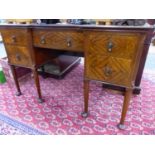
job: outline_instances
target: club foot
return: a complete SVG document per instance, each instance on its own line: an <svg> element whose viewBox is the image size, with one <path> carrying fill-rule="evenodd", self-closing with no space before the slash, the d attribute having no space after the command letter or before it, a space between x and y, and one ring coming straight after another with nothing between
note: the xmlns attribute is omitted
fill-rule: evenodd
<svg viewBox="0 0 155 155"><path fill-rule="evenodd" d="M44 99L40 98L38 98L38 101L41 105L44 101Z"/></svg>
<svg viewBox="0 0 155 155"><path fill-rule="evenodd" d="M16 92L16 94L14 95L19 96L23 94L20 92Z"/></svg>
<svg viewBox="0 0 155 155"><path fill-rule="evenodd" d="M123 124L118 124L117 127L121 130L125 130L126 126Z"/></svg>
<svg viewBox="0 0 155 155"><path fill-rule="evenodd" d="M84 118L88 117L88 113L87 112L83 112L82 111L81 116Z"/></svg>

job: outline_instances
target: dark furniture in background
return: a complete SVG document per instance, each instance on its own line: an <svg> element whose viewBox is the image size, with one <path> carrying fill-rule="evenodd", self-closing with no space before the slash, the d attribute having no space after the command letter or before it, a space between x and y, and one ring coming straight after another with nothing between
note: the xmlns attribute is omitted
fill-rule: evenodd
<svg viewBox="0 0 155 155"><path fill-rule="evenodd" d="M58 19L41 19L41 23L50 24L55 24L60 22L60 20Z"/></svg>
<svg viewBox="0 0 155 155"><path fill-rule="evenodd" d="M134 26L142 26L148 21L144 19L113 19L112 21L112 25L119 25L122 26L120 25Z"/></svg>
<svg viewBox="0 0 155 155"><path fill-rule="evenodd" d="M38 70L39 74L43 76L43 78L51 77L53 78L60 79L64 78L64 76L80 63L81 59L79 56L68 55L67 52L63 52L63 54L59 54L55 59L50 59L52 60L47 63L42 65Z"/></svg>

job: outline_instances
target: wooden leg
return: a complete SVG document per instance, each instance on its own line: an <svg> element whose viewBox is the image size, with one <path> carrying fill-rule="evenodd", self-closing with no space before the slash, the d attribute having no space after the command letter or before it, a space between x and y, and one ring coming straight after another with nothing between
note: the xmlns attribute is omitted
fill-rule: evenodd
<svg viewBox="0 0 155 155"><path fill-rule="evenodd" d="M44 102L43 101L41 94L40 85L38 74L37 69L33 69L34 78L37 90L38 94L38 102L40 103Z"/></svg>
<svg viewBox="0 0 155 155"><path fill-rule="evenodd" d="M125 126L124 123L126 115L130 101L132 95L132 91L134 90L130 89L127 89L125 93L123 106L122 111L120 123L118 124L118 128L123 130L124 128L125 130Z"/></svg>
<svg viewBox="0 0 155 155"><path fill-rule="evenodd" d="M20 89L19 82L18 82L16 70L14 65L10 65L10 66L14 80L15 84L17 90L16 95L19 96L22 94Z"/></svg>
<svg viewBox="0 0 155 155"><path fill-rule="evenodd" d="M83 116L81 117L87 117L88 115L88 107L89 93L89 80L84 80L84 113L83 111L81 115Z"/></svg>

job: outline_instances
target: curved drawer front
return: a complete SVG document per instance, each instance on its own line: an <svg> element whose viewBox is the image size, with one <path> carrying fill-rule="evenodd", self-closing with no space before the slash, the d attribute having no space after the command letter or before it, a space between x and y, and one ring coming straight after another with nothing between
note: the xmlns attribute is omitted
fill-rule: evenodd
<svg viewBox="0 0 155 155"><path fill-rule="evenodd" d="M5 44L10 44L14 45L27 46L28 44L28 30L26 29L4 29L6 30L2 30L2 34L3 40Z"/></svg>
<svg viewBox="0 0 155 155"><path fill-rule="evenodd" d="M47 48L68 50L79 51L83 51L83 33L77 31L63 30L49 30L51 31L45 30L34 30L33 33L33 40L34 46L39 47Z"/></svg>
<svg viewBox="0 0 155 155"><path fill-rule="evenodd" d="M86 77L90 79L101 81L118 85L131 86L131 73L132 65L133 65L131 60L123 59L122 58L108 57L98 55L93 57L86 56Z"/></svg>
<svg viewBox="0 0 155 155"><path fill-rule="evenodd" d="M14 65L20 65L18 66L28 67L32 65L31 57L30 57L29 53L28 48L21 46L19 46L7 45L6 48L8 54L9 62Z"/></svg>
<svg viewBox="0 0 155 155"><path fill-rule="evenodd" d="M114 33L106 32L90 32L87 36L89 45L87 50L90 52L98 54L101 54L107 56L111 56L120 58L131 59L133 58L137 49L137 44L140 38L139 39L139 34L136 35L132 33L122 33L112 32Z"/></svg>

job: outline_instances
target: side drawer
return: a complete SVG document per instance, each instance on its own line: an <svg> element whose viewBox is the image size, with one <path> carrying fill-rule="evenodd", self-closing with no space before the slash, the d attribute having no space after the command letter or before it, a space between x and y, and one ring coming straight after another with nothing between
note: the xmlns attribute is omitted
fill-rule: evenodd
<svg viewBox="0 0 155 155"><path fill-rule="evenodd" d="M21 29L13 28L15 29L3 29L1 32L3 39L4 43L7 44L15 45L26 46L28 45L28 41L29 37L28 34L28 30L23 28Z"/></svg>
<svg viewBox="0 0 155 155"><path fill-rule="evenodd" d="M26 67L30 67L32 66L32 62L30 52L28 48L23 46L16 46L10 45L6 45L5 47L6 49L9 61L9 63L13 64L14 65Z"/></svg>
<svg viewBox="0 0 155 155"><path fill-rule="evenodd" d="M90 32L86 34L87 42L88 44L87 49L90 53L99 54L107 56L111 56L119 58L129 59L133 59L135 56L138 46L137 46L140 39L140 35L135 33L131 33L109 32L105 32L99 31L101 32Z"/></svg>
<svg viewBox="0 0 155 155"><path fill-rule="evenodd" d="M67 30L54 30L56 29L52 30L37 30L37 29L33 31L33 42L34 46L39 47L46 48L50 48L54 49L78 51L82 51L84 50L83 41L84 39L83 34L82 32Z"/></svg>
<svg viewBox="0 0 155 155"><path fill-rule="evenodd" d="M93 57L89 56L87 56L85 62L86 60L85 77L89 79L101 81L117 85L127 86L131 86L131 73L133 65L131 60L123 59L122 58L108 57L97 55Z"/></svg>

